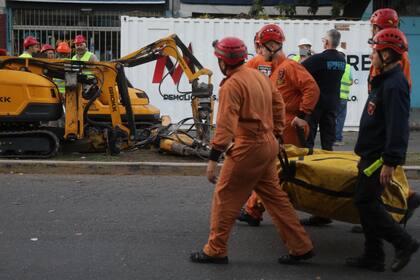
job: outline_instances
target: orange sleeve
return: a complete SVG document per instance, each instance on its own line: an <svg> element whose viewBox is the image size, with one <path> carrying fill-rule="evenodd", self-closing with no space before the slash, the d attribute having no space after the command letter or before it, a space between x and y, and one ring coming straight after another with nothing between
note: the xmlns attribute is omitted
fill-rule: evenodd
<svg viewBox="0 0 420 280"><path fill-rule="evenodd" d="M283 98L281 94L274 86L270 80L270 85L272 89L272 100L273 122L274 128L273 132L276 137L282 136L284 128L285 128L285 104Z"/></svg>
<svg viewBox="0 0 420 280"><path fill-rule="evenodd" d="M245 65L250 68L257 69L258 63L258 59L257 59L258 57L256 56L254 57L248 61L247 61Z"/></svg>
<svg viewBox="0 0 420 280"><path fill-rule="evenodd" d="M298 63L294 63L294 78L297 84L297 89L301 92L302 96L302 100L299 106L299 111L300 111L306 114L311 114L315 107L318 101L320 93L320 90L316 82L312 76L302 65Z"/></svg>
<svg viewBox="0 0 420 280"><path fill-rule="evenodd" d="M224 152L232 141L233 141L234 133L238 125L239 116L239 112L242 101L239 88L236 88L232 81L228 81L230 82L224 84L224 86L220 88L219 95L219 102L215 134L211 142L211 146L216 150Z"/></svg>
<svg viewBox="0 0 420 280"><path fill-rule="evenodd" d="M402 59L401 63L404 74L408 82L410 90L411 90L412 82L410 70L410 64L408 54L409 53L405 52L402 57Z"/></svg>

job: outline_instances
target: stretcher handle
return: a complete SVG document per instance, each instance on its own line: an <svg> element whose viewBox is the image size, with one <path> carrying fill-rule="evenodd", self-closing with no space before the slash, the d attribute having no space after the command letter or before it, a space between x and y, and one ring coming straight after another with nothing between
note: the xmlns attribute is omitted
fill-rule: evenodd
<svg viewBox="0 0 420 280"><path fill-rule="evenodd" d="M302 147L307 148L308 148L308 144L305 136L304 128L300 127L296 127L296 129L299 141Z"/></svg>
<svg viewBox="0 0 420 280"><path fill-rule="evenodd" d="M278 156L282 169L281 175L281 179L283 179L287 178L291 176L290 167L290 163L285 149L281 149L279 152Z"/></svg>

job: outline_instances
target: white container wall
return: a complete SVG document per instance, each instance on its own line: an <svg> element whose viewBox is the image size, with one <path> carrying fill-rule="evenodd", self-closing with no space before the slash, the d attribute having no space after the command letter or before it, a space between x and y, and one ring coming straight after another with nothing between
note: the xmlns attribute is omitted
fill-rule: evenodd
<svg viewBox="0 0 420 280"><path fill-rule="evenodd" d="M313 48L317 53L322 51L322 38L329 29L336 28L342 33L342 46L346 48L348 56L347 60L352 66L354 84L351 88L351 100L348 104L348 111L346 121L346 128L357 128L367 95L367 81L370 64L370 48L367 42L370 35L370 23L365 21L338 21L280 20L273 21L230 19L199 19L167 18L140 18L123 16L121 27L121 52L122 56L127 54L168 35L176 33L187 47L191 43L193 53L203 66L213 71L214 94L218 96L219 84L223 77L218 68L217 61L213 54L212 41L228 36L236 36L245 41L251 54L255 53L253 46L253 39L256 32L264 25L270 23L280 24L285 33L286 39L284 50L287 55L297 53L297 43L303 37L308 38L313 44ZM170 75L164 80L161 87L164 98L159 94L159 84L151 82L155 71L156 61L133 68L126 69L128 78L135 86L144 90L148 93L152 104L160 108L162 114L170 115L175 122L191 115L190 101L177 93L176 86ZM179 86L179 90L184 91L190 89L188 81L183 74Z"/></svg>

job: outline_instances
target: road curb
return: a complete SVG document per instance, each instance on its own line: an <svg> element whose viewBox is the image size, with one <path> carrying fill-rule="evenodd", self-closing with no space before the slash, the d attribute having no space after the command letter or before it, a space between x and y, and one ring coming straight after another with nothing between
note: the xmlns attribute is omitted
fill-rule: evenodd
<svg viewBox="0 0 420 280"><path fill-rule="evenodd" d="M204 176L207 164L206 163L164 162L110 162L88 161L68 161L40 160L0 160L0 173L13 173L36 174L58 174L81 175L140 175L181 176ZM404 166L405 171L408 179L420 179L420 166Z"/></svg>
<svg viewBox="0 0 420 280"><path fill-rule="evenodd" d="M184 163L162 162L109 162L87 161L54 161L48 160L44 161L34 160L0 160L0 173L14 173L37 174L58 174L81 175L137 175L186 176L204 176L206 168L206 163Z"/></svg>

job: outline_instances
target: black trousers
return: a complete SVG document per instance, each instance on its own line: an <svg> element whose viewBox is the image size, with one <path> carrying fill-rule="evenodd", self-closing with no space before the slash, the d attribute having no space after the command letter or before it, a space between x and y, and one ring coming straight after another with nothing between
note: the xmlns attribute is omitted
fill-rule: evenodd
<svg viewBox="0 0 420 280"><path fill-rule="evenodd" d="M322 149L332 151L335 140L336 113L336 110L330 109L325 109L318 105L317 105L315 109L311 115L309 119L310 132L307 143L310 148L313 148L319 124L320 132L321 145Z"/></svg>
<svg viewBox="0 0 420 280"><path fill-rule="evenodd" d="M412 239L410 235L398 224L386 210L382 202L381 198L384 188L380 183L379 179L381 170L380 168L368 178L363 172L363 170L372 164L372 161L365 160L361 160L359 164L359 172L355 196L355 204L359 211L360 218L365 237L365 249L364 254L368 257L374 258L379 261L384 261L385 255L383 248L383 240L385 240L393 245L395 249L402 249L409 245Z"/></svg>

